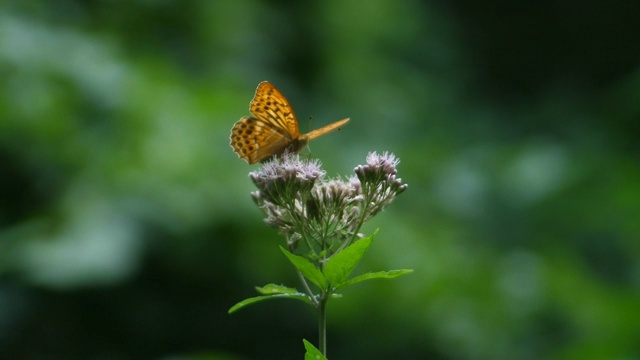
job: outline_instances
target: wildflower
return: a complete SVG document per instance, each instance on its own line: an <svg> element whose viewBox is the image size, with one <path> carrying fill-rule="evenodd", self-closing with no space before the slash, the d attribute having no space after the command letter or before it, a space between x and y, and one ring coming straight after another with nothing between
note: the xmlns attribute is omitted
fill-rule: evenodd
<svg viewBox="0 0 640 360"><path fill-rule="evenodd" d="M381 155L373 152L368 154L366 164L357 166L354 170L355 175L346 180L338 178L324 180L325 173L318 160L301 160L299 155L285 153L281 159L275 159L266 163L257 171L250 173L250 177L258 190L251 194L255 202L266 214L265 223L271 227L278 228L285 237L290 250L297 249L301 240L313 254L328 253L329 256L343 248L356 239L360 237L358 231L364 223L391 203L397 195L404 191L407 187L396 175L399 161L394 155L386 152Z"/></svg>
<svg viewBox="0 0 640 360"><path fill-rule="evenodd" d="M392 153L384 152L382 155L372 152L367 155L367 164L358 166L353 170L361 184L363 197L365 202L365 215L367 219L373 216L390 204L395 198L399 194L406 190L408 185L402 183L401 179L396 177L399 160Z"/></svg>
<svg viewBox="0 0 640 360"><path fill-rule="evenodd" d="M256 302L281 297L300 300L312 305L317 309L319 317L319 341L322 352L326 352L326 307L329 300L339 295L336 291L362 281L380 278L393 278L412 272L408 269L370 272L352 278L351 273L373 241L374 234L367 237L358 232L364 223L391 203L397 195L408 188L396 175L399 161L393 154L368 153L366 164L354 168L355 175L347 179L340 178L324 179L325 173L318 161L302 161L298 155L285 154L279 159L274 159L266 163L257 171L249 174L258 190L251 193L252 198L265 213L265 222L268 226L277 228L286 240L287 249L282 249L283 253L297 270L304 292L281 285L270 284L257 289L262 295L243 300L229 309L230 313Z"/></svg>

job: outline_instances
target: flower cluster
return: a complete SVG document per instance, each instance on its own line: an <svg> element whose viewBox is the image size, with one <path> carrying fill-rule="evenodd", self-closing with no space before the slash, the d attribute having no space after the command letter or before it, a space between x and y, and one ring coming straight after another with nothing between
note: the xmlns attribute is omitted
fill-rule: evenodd
<svg viewBox="0 0 640 360"><path fill-rule="evenodd" d="M287 240L287 245L291 251L297 250L301 242L313 253L317 256L327 257L347 246L359 236L358 231L364 223L391 203L397 195L404 191L407 187L396 175L399 161L393 154L388 153L378 154L374 152L368 154L365 165L359 165L354 169L355 175L345 181L339 178L324 180L326 174L318 160L301 160L298 155L286 153L280 158L268 161L259 170L248 174L258 189L251 194L254 200L266 214L265 222L272 227L278 228Z"/></svg>

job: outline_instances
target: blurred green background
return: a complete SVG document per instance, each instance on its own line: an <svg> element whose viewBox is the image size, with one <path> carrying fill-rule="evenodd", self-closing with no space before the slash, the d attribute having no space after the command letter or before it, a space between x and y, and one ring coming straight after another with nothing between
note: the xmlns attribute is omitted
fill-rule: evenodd
<svg viewBox="0 0 640 360"><path fill-rule="evenodd" d="M257 1L156 1L4 0L0 6L0 359L302 359L302 337L317 344L315 314L299 302L276 301L258 304L231 316L225 311L237 301L255 294L254 286L272 282L298 286L296 277L277 247L283 242L275 230L267 227L249 195L254 189L246 174L253 169L232 153L227 140L233 123L246 114L258 82L271 80L290 99L304 131L350 116L349 126L310 143L311 156L321 159L330 176L349 175L370 151L393 151L401 160L398 173L410 188L366 226L367 233L381 229L359 272L401 268L416 269L409 277L355 285L329 306L329 358L343 359L640 359L640 1L421 1L399 0Z"/></svg>

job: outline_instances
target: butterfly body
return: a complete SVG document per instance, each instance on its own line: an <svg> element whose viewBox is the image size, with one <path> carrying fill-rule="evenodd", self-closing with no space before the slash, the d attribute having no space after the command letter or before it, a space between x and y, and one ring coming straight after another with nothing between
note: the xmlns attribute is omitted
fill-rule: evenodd
<svg viewBox="0 0 640 360"><path fill-rule="evenodd" d="M347 123L349 119L344 119L325 126L305 134L300 134L297 119L288 101L276 87L267 81L263 81L258 85L255 95L250 104L250 111L254 117L243 117L235 123L231 131L230 144L239 157L251 164L258 162L263 162L286 151L297 153L305 147L310 140L334 130Z"/></svg>

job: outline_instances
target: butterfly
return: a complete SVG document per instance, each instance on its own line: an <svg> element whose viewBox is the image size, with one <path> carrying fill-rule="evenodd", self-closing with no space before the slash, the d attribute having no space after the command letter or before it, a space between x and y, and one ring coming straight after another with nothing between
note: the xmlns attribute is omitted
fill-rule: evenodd
<svg viewBox="0 0 640 360"><path fill-rule="evenodd" d="M235 153L250 164L266 161L287 151L296 153L303 149L310 140L334 130L347 123L350 119L346 118L304 134L300 134L298 122L293 110L285 97L274 85L267 81L263 81L258 85L254 97L250 103L250 112L254 117L244 116L235 123L231 131L230 145Z"/></svg>

